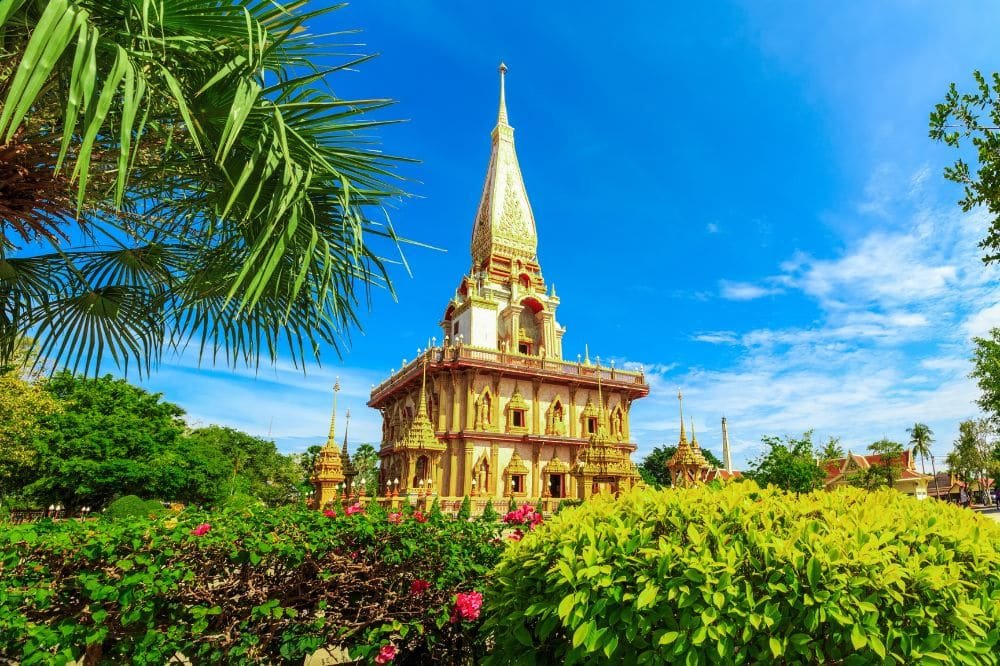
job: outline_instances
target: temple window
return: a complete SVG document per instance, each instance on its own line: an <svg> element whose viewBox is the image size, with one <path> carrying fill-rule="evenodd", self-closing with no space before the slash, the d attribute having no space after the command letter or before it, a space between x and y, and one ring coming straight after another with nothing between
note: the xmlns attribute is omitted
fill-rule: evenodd
<svg viewBox="0 0 1000 666"><path fill-rule="evenodd" d="M518 353L525 355L531 355L531 344L527 342L519 342L518 347Z"/></svg>
<svg viewBox="0 0 1000 666"><path fill-rule="evenodd" d="M521 474L515 474L511 476L511 490L512 494L517 494L524 493L525 484L524 479L525 475Z"/></svg>
<svg viewBox="0 0 1000 666"><path fill-rule="evenodd" d="M597 425L598 419L595 417L588 417L586 420L586 428L588 434L595 434L597 431Z"/></svg>
<svg viewBox="0 0 1000 666"><path fill-rule="evenodd" d="M512 426L519 428L526 427L525 416L525 410L516 409L511 411Z"/></svg>

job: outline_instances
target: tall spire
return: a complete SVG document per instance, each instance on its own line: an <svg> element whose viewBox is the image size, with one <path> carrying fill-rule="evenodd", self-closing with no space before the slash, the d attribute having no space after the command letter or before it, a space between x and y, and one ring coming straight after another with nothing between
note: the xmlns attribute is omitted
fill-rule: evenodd
<svg viewBox="0 0 1000 666"><path fill-rule="evenodd" d="M727 420L724 415L721 420L722 436L723 461L726 472L733 472L733 467L727 427Z"/></svg>
<svg viewBox="0 0 1000 666"><path fill-rule="evenodd" d="M428 415L426 407L426 381L427 361L427 357L425 354L422 365L422 375L421 386L418 401L418 410L417 414L418 418L428 419Z"/></svg>
<svg viewBox="0 0 1000 666"><path fill-rule="evenodd" d="M350 411L348 408L345 415L345 429L342 450L341 454L343 458L348 459L348 433L350 417Z"/></svg>
<svg viewBox="0 0 1000 666"><path fill-rule="evenodd" d="M500 93L497 123L491 134L492 149L485 182L475 220L471 246L474 272L492 265L493 258L499 258L509 271L510 261L537 262L537 234L534 220L514 146L513 129L508 123L505 86L506 65L501 63L499 68L500 82Z"/></svg>
<svg viewBox="0 0 1000 666"><path fill-rule="evenodd" d="M336 422L337 400L337 395L340 390L339 377L336 377L333 389L334 393L333 400L333 407L330 425L326 447L336 449Z"/></svg>
<svg viewBox="0 0 1000 666"><path fill-rule="evenodd" d="M509 127L508 120L505 97L505 75L508 68L501 60L498 70L500 77L500 86L499 105L497 125L500 126Z"/></svg>
<svg viewBox="0 0 1000 666"><path fill-rule="evenodd" d="M686 445L687 441L686 438L683 414L683 398L681 390L679 388L677 397L679 401L680 419L680 436L679 443Z"/></svg>

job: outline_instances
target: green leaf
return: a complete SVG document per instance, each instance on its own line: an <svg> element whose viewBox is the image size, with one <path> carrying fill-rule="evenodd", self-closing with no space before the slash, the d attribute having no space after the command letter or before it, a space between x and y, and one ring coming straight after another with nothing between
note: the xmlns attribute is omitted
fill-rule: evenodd
<svg viewBox="0 0 1000 666"><path fill-rule="evenodd" d="M773 657L777 658L784 653L784 644L777 638L772 635L769 639L769 646Z"/></svg>
<svg viewBox="0 0 1000 666"><path fill-rule="evenodd" d="M851 629L850 640L852 645L855 650L859 650L865 647L868 643L867 637L859 624L854 624Z"/></svg>
<svg viewBox="0 0 1000 666"><path fill-rule="evenodd" d="M649 585L642 590L642 591L639 595L636 604L637 609L642 609L653 604L659 591L659 587L655 585Z"/></svg>

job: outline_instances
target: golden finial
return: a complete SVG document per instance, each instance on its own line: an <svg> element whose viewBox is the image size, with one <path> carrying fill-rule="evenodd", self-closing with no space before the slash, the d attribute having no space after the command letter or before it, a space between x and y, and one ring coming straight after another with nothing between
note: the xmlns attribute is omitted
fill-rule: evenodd
<svg viewBox="0 0 1000 666"><path fill-rule="evenodd" d="M508 119L505 98L505 75L508 69L506 65L501 60L498 70L500 77L500 95L499 99L498 126L508 126Z"/></svg>
<svg viewBox="0 0 1000 666"><path fill-rule="evenodd" d="M342 449L342 455L345 460L348 460L348 435L349 423L351 415L348 408L345 415L346 422L345 423L345 430Z"/></svg>
<svg viewBox="0 0 1000 666"><path fill-rule="evenodd" d="M337 406L337 395L341 388L339 382L339 377L336 377L333 389L334 393L333 402L333 407L329 432L326 447L335 447L335 440L336 436L335 431L335 426Z"/></svg>
<svg viewBox="0 0 1000 666"><path fill-rule="evenodd" d="M585 355L584 364L588 366L592 364L591 363L589 355L589 345L585 343Z"/></svg>
<svg viewBox="0 0 1000 666"><path fill-rule="evenodd" d="M678 389L678 395L680 415L680 443L686 443L686 438L684 422L683 415L683 398L682 393L680 389Z"/></svg>

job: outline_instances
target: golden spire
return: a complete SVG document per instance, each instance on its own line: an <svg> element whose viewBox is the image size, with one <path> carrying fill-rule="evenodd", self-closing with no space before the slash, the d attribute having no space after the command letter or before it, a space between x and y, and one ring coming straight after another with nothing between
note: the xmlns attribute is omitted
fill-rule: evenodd
<svg viewBox="0 0 1000 666"><path fill-rule="evenodd" d="M331 448L336 448L335 439L336 441L335 425L336 421L337 401L337 395L340 390L339 377L336 377L333 389L334 393L333 402L333 407L330 425L326 447Z"/></svg>
<svg viewBox="0 0 1000 666"><path fill-rule="evenodd" d="M420 394L419 392L418 418L421 417L427 420L428 416L426 406L426 380L427 356L425 355L422 365L422 376Z"/></svg>
<svg viewBox="0 0 1000 666"><path fill-rule="evenodd" d="M492 148L485 182L475 220L471 247L474 271L481 270L493 257L498 256L506 260L518 259L529 262L537 262L537 234L534 220L514 146L513 129L508 123L506 106L505 83L506 65L501 64L499 69L500 79L500 97L497 124L491 134Z"/></svg>
<svg viewBox="0 0 1000 666"><path fill-rule="evenodd" d="M505 75L508 68L501 60L498 70L500 77L500 85L499 106L497 126L502 126L509 127L508 120L505 97Z"/></svg>
<svg viewBox="0 0 1000 666"><path fill-rule="evenodd" d="M678 391L678 395L680 414L680 436L679 443L686 445L687 441L685 431L683 415L683 399L682 394L680 388Z"/></svg>
<svg viewBox="0 0 1000 666"><path fill-rule="evenodd" d="M349 460L348 451L348 434L350 415L350 411L348 408L345 415L345 429L342 450L341 456L346 460L344 461Z"/></svg>

